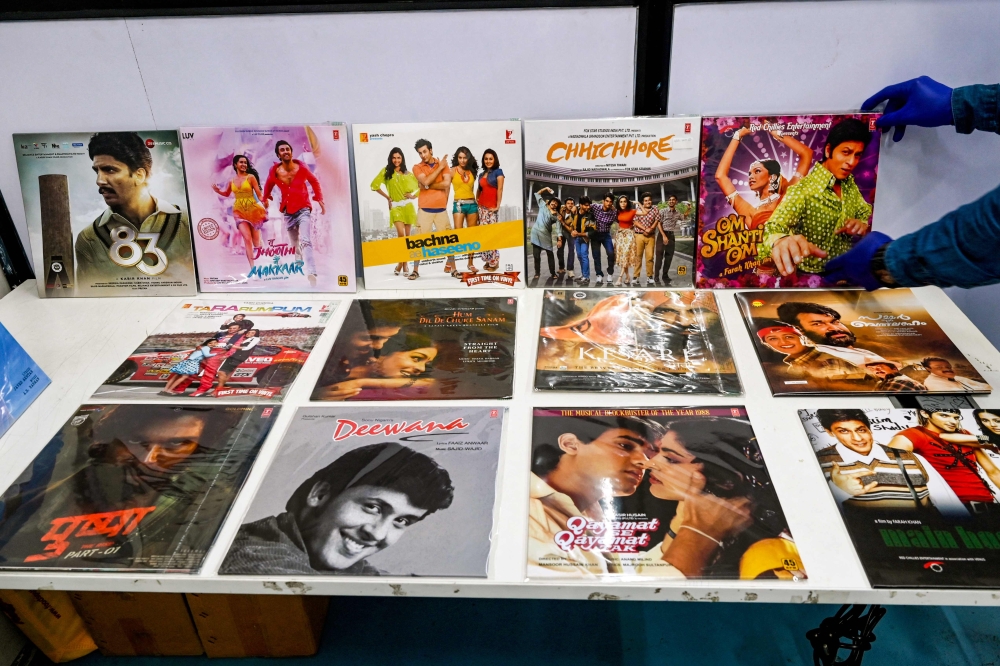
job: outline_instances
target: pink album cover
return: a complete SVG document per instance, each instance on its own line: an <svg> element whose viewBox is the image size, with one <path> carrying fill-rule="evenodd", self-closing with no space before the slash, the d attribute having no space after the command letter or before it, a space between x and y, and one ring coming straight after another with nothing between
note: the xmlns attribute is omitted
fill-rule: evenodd
<svg viewBox="0 0 1000 666"><path fill-rule="evenodd" d="M301 126L251 126L220 128L181 128L181 141L187 180L200 291L217 291L356 292L347 130L344 124L318 124Z"/></svg>

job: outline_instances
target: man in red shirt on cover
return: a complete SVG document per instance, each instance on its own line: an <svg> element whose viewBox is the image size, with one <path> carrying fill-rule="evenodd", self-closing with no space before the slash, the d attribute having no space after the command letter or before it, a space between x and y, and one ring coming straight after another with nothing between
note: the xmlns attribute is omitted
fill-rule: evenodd
<svg viewBox="0 0 1000 666"><path fill-rule="evenodd" d="M921 425L905 429L891 439L888 447L916 453L924 457L941 475L963 503L973 515L987 513L1000 513L1000 507L989 485L980 473L984 472L994 484L1000 487L1000 471L986 454L983 447L993 447L987 437L974 435L961 427L961 413L957 410L918 410Z"/></svg>
<svg viewBox="0 0 1000 666"><path fill-rule="evenodd" d="M304 163L294 158L292 147L287 141L279 140L275 146L275 152L280 161L272 166L265 183L262 204L267 209L273 188L277 185L282 195L280 210L283 214L289 237L303 261L305 272L311 286L316 286L317 274L313 256L313 248L311 240L312 208L307 182L312 188L312 198L318 204L321 214L326 214L320 182Z"/></svg>

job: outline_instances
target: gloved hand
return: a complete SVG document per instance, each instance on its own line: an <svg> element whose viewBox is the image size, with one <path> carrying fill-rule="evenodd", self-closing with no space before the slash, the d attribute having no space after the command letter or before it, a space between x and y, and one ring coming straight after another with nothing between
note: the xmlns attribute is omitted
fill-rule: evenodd
<svg viewBox="0 0 1000 666"><path fill-rule="evenodd" d="M882 285L871 270L871 261L876 252L885 244L891 242L892 238L883 233L873 231L868 234L849 251L829 261L826 265L824 277L831 282L847 281L851 284L857 284L869 291L879 289Z"/></svg>
<svg viewBox="0 0 1000 666"><path fill-rule="evenodd" d="M888 101L883 114L876 124L879 128L884 129L895 126L893 141L897 142L902 139L907 124L925 127L935 127L955 124L951 104L952 88L938 82L926 76L921 77L885 87L862 104L862 111L869 111L882 102Z"/></svg>

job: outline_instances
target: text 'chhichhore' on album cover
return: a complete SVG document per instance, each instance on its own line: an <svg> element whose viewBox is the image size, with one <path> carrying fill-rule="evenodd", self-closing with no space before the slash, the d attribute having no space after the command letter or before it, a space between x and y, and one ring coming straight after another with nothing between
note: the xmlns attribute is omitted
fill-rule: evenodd
<svg viewBox="0 0 1000 666"><path fill-rule="evenodd" d="M191 233L179 139L176 131L15 134L14 146L39 295L43 297L104 296L191 296L197 292Z"/></svg>
<svg viewBox="0 0 1000 666"><path fill-rule="evenodd" d="M738 293L737 299L754 342L762 368L774 395L805 393L957 394L962 393L989 393L991 388L969 360L954 344L908 288L868 292L852 290L813 291L763 291Z"/></svg>
<svg viewBox="0 0 1000 666"><path fill-rule="evenodd" d="M127 405L82 405L0 497L0 569L44 569L198 573L280 408L273 406L131 404Z"/></svg>
<svg viewBox="0 0 1000 666"><path fill-rule="evenodd" d="M799 410L799 416L871 584L875 587L939 587L996 588L1000 583L1000 421L1000 410L955 408L931 399L922 409L869 409L851 408Z"/></svg>
<svg viewBox="0 0 1000 666"><path fill-rule="evenodd" d="M201 291L282 291L307 292L356 291L347 129L342 123L289 126L261 126L184 128L180 129L189 196L195 228L194 238Z"/></svg>
<svg viewBox="0 0 1000 666"><path fill-rule="evenodd" d="M528 532L527 574L530 579L556 578L622 580L665 579L804 580L805 571L744 407L693 407L689 408L587 409L535 408L533 417Z"/></svg>
<svg viewBox="0 0 1000 666"><path fill-rule="evenodd" d="M308 357L337 304L320 301L205 301L187 301L175 309L103 383L91 397L103 400L173 400L195 398L274 402L282 400Z"/></svg>
<svg viewBox="0 0 1000 666"><path fill-rule="evenodd" d="M515 331L517 300L511 297L469 298L382 300L353 300L312 394L312 400L329 401L511 398L513 389Z"/></svg>
<svg viewBox="0 0 1000 666"><path fill-rule="evenodd" d="M694 235L697 209L699 118L625 118L525 122L526 252L533 265L529 286L622 286L659 285L692 286Z"/></svg>
<svg viewBox="0 0 1000 666"><path fill-rule="evenodd" d="M677 393L740 394L741 388L714 294L705 291L615 291L569 289L545 291L535 375L535 390L615 391Z"/></svg>
<svg viewBox="0 0 1000 666"><path fill-rule="evenodd" d="M504 409L495 407L351 409L319 406L299 408L220 568L220 574L265 575L430 576L486 577L490 550Z"/></svg>
<svg viewBox="0 0 1000 666"><path fill-rule="evenodd" d="M353 125L357 201L359 209L365 288L444 288L484 286L523 287L524 257L521 125L519 120L506 121L374 124Z"/></svg>
<svg viewBox="0 0 1000 666"><path fill-rule="evenodd" d="M788 116L706 117L702 119L701 174L696 286L700 288L788 287L821 288L853 286L825 276L828 261L850 250L872 228L881 132L874 124L880 115L855 113Z"/></svg>

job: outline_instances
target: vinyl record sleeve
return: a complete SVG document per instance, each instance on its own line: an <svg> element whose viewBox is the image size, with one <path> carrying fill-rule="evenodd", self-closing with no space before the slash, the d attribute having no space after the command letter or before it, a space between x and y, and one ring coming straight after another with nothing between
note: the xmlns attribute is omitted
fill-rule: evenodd
<svg viewBox="0 0 1000 666"><path fill-rule="evenodd" d="M0 498L0 569L44 569L153 572L198 572L280 408L270 406L137 404L133 405L82 405Z"/></svg>
<svg viewBox="0 0 1000 666"><path fill-rule="evenodd" d="M742 391L714 294L706 291L616 291L567 289L545 291L535 373L535 390L684 393L738 395Z"/></svg>
<svg viewBox="0 0 1000 666"><path fill-rule="evenodd" d="M737 293L736 297L773 395L861 393L879 394L920 393L989 393L991 388L969 360L961 353L908 288L870 292L849 290L817 291L752 291Z"/></svg>
<svg viewBox="0 0 1000 666"><path fill-rule="evenodd" d="M521 121L356 124L352 125L356 191L359 212L365 284L366 289L416 289L491 286L523 287L523 249L522 168ZM488 175L482 164L488 153L494 161L494 168ZM457 159L472 154L464 172ZM417 261L419 278L407 279Z"/></svg>
<svg viewBox="0 0 1000 666"><path fill-rule="evenodd" d="M186 301L174 310L104 382L91 397L102 400L181 400L185 398L226 399L244 402L280 402L304 365L337 304L323 301L225 301L221 300Z"/></svg>
<svg viewBox="0 0 1000 666"><path fill-rule="evenodd" d="M338 124L180 128L180 133L192 215L200 291L235 292L355 292L354 237L348 152L349 140L346 125ZM237 171L241 155L255 173ZM261 198L269 200L266 208Z"/></svg>
<svg viewBox="0 0 1000 666"><path fill-rule="evenodd" d="M965 588L995 588L1000 586L1000 453L1000 410L942 408L926 410L894 409L837 409L799 410L799 416L872 587Z"/></svg>
<svg viewBox="0 0 1000 666"><path fill-rule="evenodd" d="M4 326L0 323L0 436L4 433L24 412L38 396L52 382L49 378L13 337Z"/></svg>
<svg viewBox="0 0 1000 666"><path fill-rule="evenodd" d="M529 579L641 580L682 580L690 578L804 580L806 574L744 407L714 407L614 409L610 408L571 409L535 408L533 416L528 529L527 575Z"/></svg>
<svg viewBox="0 0 1000 666"><path fill-rule="evenodd" d="M628 265L632 277L650 280L667 278L672 286L691 287L693 278L694 230L697 212L699 116L668 118L647 117L525 122L526 236L525 248L529 263L538 251L540 271L532 268L529 286L548 286L572 282L568 272L573 272L579 286L591 285L599 276L621 276L623 267ZM578 237L571 236L574 217L584 195L593 202L585 222L576 217ZM641 215L640 220L654 231L636 236L633 215ZM621 223L611 222L620 216L613 210L623 196L628 204ZM549 268L547 251L551 246L557 257L556 276ZM614 199L609 216L602 214L604 196L610 193ZM557 219L545 209L554 196L560 203ZM650 211L640 210L646 193L652 196ZM552 243L554 236L562 236L562 249ZM576 212L567 207L569 197L573 199Z"/></svg>
<svg viewBox="0 0 1000 666"><path fill-rule="evenodd" d="M474 298L353 300L310 399L322 401L485 399L511 398L513 389L515 339L516 299L512 297Z"/></svg>
<svg viewBox="0 0 1000 666"><path fill-rule="evenodd" d="M39 295L43 297L102 296L192 296L197 291L190 225L179 139L176 131L126 132L15 134L13 140Z"/></svg>
<svg viewBox="0 0 1000 666"><path fill-rule="evenodd" d="M490 549L504 408L493 407L426 408L422 407L343 408L320 406L299 408L261 485L220 570L220 574L486 577Z"/></svg>
<svg viewBox="0 0 1000 666"><path fill-rule="evenodd" d="M697 249L697 288L793 287L820 288L855 285L832 284L822 276L827 262L852 248L872 228L881 131L875 125L879 113L768 116L702 117L700 198ZM827 257L806 256L791 275L782 275L772 258L771 246L784 236L800 236L827 253ZM851 227L850 219L866 223L866 228Z"/></svg>

